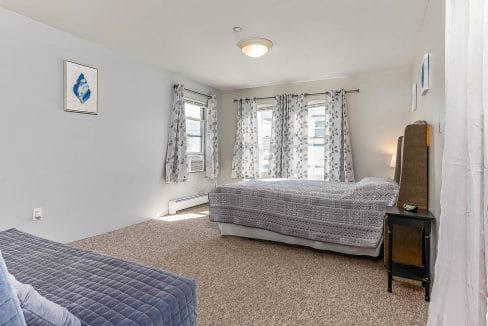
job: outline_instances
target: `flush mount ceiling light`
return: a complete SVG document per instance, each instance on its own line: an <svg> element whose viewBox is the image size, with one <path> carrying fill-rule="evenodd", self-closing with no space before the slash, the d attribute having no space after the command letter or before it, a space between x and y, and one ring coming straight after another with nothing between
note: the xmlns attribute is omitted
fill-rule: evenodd
<svg viewBox="0 0 488 326"><path fill-rule="evenodd" d="M262 38L248 38L238 42L237 45L245 55L255 58L260 57L267 53L268 51L273 45L272 41Z"/></svg>

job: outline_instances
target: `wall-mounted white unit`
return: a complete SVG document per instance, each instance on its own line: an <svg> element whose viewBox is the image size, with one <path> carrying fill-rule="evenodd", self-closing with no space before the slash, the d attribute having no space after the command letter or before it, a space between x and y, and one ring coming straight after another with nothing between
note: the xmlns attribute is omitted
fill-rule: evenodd
<svg viewBox="0 0 488 326"><path fill-rule="evenodd" d="M169 214L176 214L177 211L188 208L208 203L208 194L198 194L196 195L188 196L170 200L169 203Z"/></svg>
<svg viewBox="0 0 488 326"><path fill-rule="evenodd" d="M203 172L204 170L205 165L204 160L204 156L202 155L188 155L188 162L189 172Z"/></svg>

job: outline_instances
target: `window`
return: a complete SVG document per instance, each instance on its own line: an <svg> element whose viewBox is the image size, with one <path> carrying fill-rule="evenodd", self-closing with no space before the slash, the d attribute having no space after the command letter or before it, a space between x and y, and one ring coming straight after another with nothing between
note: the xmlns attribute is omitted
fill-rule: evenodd
<svg viewBox="0 0 488 326"><path fill-rule="evenodd" d="M269 177L269 162L271 139L272 117L272 110L269 106L265 106L260 108L257 113L258 126L258 138L259 160L259 177Z"/></svg>
<svg viewBox="0 0 488 326"><path fill-rule="evenodd" d="M324 159L325 141L326 133L325 128L326 120L325 107L323 103L316 103L308 105L308 178L311 179L323 180L324 176ZM269 167L271 132L273 116L271 107L262 105L258 109L257 115L258 125L259 170L259 177L268 177Z"/></svg>
<svg viewBox="0 0 488 326"><path fill-rule="evenodd" d="M308 179L316 179L323 180L324 174L324 160L325 136L325 106L319 104L315 105L310 105L308 111Z"/></svg>
<svg viewBox="0 0 488 326"><path fill-rule="evenodd" d="M204 154L204 106L195 103L189 102L185 102L185 119L186 123L187 145L187 154Z"/></svg>
<svg viewBox="0 0 488 326"><path fill-rule="evenodd" d="M205 106L189 100L185 102L185 121L186 125L187 147L188 168L190 173L203 172L205 171L205 142L204 144L205 126L204 120L205 114Z"/></svg>

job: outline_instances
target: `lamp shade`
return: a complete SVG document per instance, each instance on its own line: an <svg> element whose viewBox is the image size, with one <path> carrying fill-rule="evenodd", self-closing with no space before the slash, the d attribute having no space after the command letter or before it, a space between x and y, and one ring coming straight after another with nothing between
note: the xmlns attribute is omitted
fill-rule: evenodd
<svg viewBox="0 0 488 326"><path fill-rule="evenodd" d="M396 153L394 153L391 158L390 165L391 168L395 168L396 166L396 162L397 156L396 158Z"/></svg>

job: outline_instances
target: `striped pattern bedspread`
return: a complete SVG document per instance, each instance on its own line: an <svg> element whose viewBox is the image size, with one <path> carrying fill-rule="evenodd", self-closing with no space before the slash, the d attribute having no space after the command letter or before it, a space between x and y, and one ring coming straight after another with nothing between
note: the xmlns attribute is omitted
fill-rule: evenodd
<svg viewBox="0 0 488 326"><path fill-rule="evenodd" d="M42 295L48 299L63 306L80 319L82 325L135 325L196 325L196 285L194 281L166 272L96 253L78 249L30 235L14 229L0 232L0 247L9 271L21 282L30 284ZM28 325L44 325L41 320L29 320Z"/></svg>
<svg viewBox="0 0 488 326"><path fill-rule="evenodd" d="M313 180L294 180L274 179L246 181L217 187L209 194L210 204L210 220L215 222L230 223L273 231L282 234L314 240L350 246L368 248L376 248L381 244L383 231L383 219L387 206L395 205L399 188L395 181L384 178L365 178L358 183L337 183Z"/></svg>

